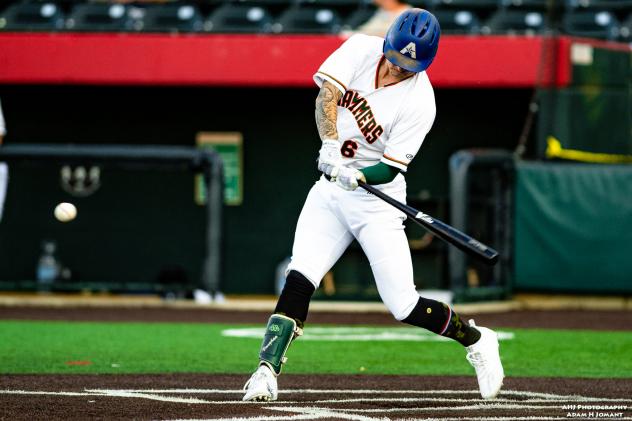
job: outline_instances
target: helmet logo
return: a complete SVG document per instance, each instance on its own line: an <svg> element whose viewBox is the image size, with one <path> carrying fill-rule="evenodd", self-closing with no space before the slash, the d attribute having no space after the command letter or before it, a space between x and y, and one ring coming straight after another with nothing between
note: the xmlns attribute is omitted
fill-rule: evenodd
<svg viewBox="0 0 632 421"><path fill-rule="evenodd" d="M405 46L401 51L400 49L400 53L404 54L408 53L409 54L411 58L416 59L416 46L414 42L410 42L409 44Z"/></svg>

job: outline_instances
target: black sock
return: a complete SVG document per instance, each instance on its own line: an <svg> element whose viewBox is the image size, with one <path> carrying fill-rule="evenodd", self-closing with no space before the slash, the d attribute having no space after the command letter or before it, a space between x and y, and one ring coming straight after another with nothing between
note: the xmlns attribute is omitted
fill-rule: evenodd
<svg viewBox="0 0 632 421"><path fill-rule="evenodd" d="M480 332L466 323L462 321L458 314L451 310L449 306L443 303L433 300L420 297L415 307L409 316L401 322L427 329L442 336L448 337L457 341L465 346L469 346L476 342L480 337Z"/></svg>
<svg viewBox="0 0 632 421"><path fill-rule="evenodd" d="M307 278L297 271L291 270L287 276L285 285L279 298L274 312L295 319L299 327L302 329L307 316L310 301L315 289L313 285Z"/></svg>
<svg viewBox="0 0 632 421"><path fill-rule="evenodd" d="M470 346L479 340L481 336L480 332L476 329L472 327L466 322L462 320L458 314L445 304L443 304L450 318L445 331L442 335L453 339L465 346Z"/></svg>

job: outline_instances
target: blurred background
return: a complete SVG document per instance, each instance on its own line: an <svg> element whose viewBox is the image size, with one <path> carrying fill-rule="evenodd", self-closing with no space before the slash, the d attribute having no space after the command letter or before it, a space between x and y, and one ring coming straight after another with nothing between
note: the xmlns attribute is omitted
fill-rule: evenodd
<svg viewBox="0 0 632 421"><path fill-rule="evenodd" d="M500 263L492 269L471 259L410 223L407 228L418 289L440 291L454 302L507 299L517 292L630 295L632 285L632 0L432 0L411 2L350 0L203 0L192 2L1 1L0 6L0 98L3 115L1 159L9 164L1 180L8 184L0 228L0 289L7 291L149 293L171 298L191 298L197 289L200 302L234 296L275 294L282 283L298 215L310 187L318 178L315 162L319 145L313 114L317 89L310 78L322 61L354 31L381 36L395 16L407 7L424 7L436 14L443 30L439 52L428 74L435 88L438 116L407 176L409 204L472 235L502 253ZM319 299L379 301L370 268L359 246L354 243L325 279L317 294ZM77 205L78 218L65 224L53 218L53 208L62 201Z"/></svg>

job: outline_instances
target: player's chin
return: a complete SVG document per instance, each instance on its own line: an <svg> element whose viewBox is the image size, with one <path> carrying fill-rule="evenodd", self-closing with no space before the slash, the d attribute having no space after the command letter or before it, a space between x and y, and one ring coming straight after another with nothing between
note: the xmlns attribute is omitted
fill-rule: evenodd
<svg viewBox="0 0 632 421"><path fill-rule="evenodd" d="M411 72L402 68L392 67L388 70L390 70L391 76L400 77L404 77L409 75L413 73L414 72Z"/></svg>

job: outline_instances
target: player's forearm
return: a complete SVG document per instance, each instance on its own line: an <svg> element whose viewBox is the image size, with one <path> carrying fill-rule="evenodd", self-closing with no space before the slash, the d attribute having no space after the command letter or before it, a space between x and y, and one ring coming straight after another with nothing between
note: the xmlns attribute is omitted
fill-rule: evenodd
<svg viewBox="0 0 632 421"><path fill-rule="evenodd" d="M321 140L330 139L338 139L337 124L337 104L343 93L328 81L324 81L316 100L315 114L316 124Z"/></svg>
<svg viewBox="0 0 632 421"><path fill-rule="evenodd" d="M377 164L363 169L361 171L364 175L367 184L375 185L384 184L393 181L399 172L400 171L396 168L388 165L381 162Z"/></svg>

